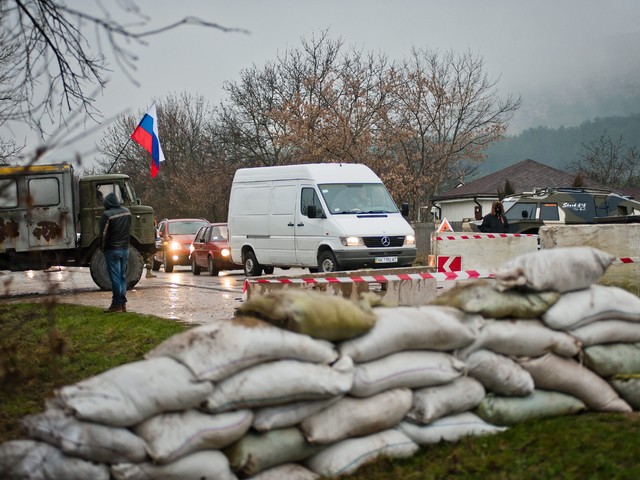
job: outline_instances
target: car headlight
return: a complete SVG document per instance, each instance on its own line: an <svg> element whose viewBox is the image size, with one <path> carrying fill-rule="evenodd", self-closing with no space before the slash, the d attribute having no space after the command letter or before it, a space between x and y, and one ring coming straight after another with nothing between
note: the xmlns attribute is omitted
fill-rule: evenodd
<svg viewBox="0 0 640 480"><path fill-rule="evenodd" d="M222 257L229 257L230 255L230 250L226 248L223 248L220 253Z"/></svg>
<svg viewBox="0 0 640 480"><path fill-rule="evenodd" d="M365 245L361 237L341 237L340 239L342 244L345 246L350 247L357 246L361 246Z"/></svg>
<svg viewBox="0 0 640 480"><path fill-rule="evenodd" d="M172 250L180 250L182 249L182 245L178 242L177 241L173 241L169 243L169 249Z"/></svg>
<svg viewBox="0 0 640 480"><path fill-rule="evenodd" d="M415 245L415 236L413 235L409 235L405 236L405 245Z"/></svg>

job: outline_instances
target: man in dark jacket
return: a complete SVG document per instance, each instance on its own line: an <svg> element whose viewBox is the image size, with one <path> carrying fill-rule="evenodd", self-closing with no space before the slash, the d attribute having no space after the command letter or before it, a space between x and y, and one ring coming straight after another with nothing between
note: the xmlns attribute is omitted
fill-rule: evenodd
<svg viewBox="0 0 640 480"><path fill-rule="evenodd" d="M481 232L492 233L508 233L509 229L509 225L504 213L504 209L502 203L499 201L494 201L492 205L491 213L490 213L483 217L482 224L478 227Z"/></svg>
<svg viewBox="0 0 640 480"><path fill-rule="evenodd" d="M128 251L130 239L131 223L131 212L126 208L121 206L115 193L109 193L104 200L105 209L99 221L100 247L104 254L113 294L111 306L105 312L109 313L116 312L126 312L126 289L127 285L126 278L126 272L128 260Z"/></svg>

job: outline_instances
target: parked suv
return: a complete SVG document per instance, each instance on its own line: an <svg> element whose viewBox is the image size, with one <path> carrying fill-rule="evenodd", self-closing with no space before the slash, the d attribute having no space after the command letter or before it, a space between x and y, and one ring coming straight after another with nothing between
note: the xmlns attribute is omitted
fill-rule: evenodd
<svg viewBox="0 0 640 480"><path fill-rule="evenodd" d="M214 223L200 227L191 245L191 266L193 275L200 275L202 270L207 270L210 276L217 276L221 270L230 270L243 269L242 265L236 264L231 260L230 251L228 243L228 229L226 223Z"/></svg>
<svg viewBox="0 0 640 480"><path fill-rule="evenodd" d="M158 248L154 257L152 268L155 271L159 270L160 266L164 265L165 272L170 273L176 265L183 266L187 266L191 265L189 256L191 243L200 227L210 224L205 218L181 218L179 219L164 219L160 221L157 228Z"/></svg>

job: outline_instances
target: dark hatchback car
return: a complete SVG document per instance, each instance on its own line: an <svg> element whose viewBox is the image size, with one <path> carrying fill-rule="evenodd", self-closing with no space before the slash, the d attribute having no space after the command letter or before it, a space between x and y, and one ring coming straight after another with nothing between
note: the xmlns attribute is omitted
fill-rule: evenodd
<svg viewBox="0 0 640 480"><path fill-rule="evenodd" d="M201 218L181 218L179 219L164 219L159 222L157 229L158 240L157 241L157 250L153 262L152 268L157 272L162 264L166 273L171 273L175 265L184 266L190 266L190 246L199 228L203 226L209 225L208 220Z"/></svg>
<svg viewBox="0 0 640 480"><path fill-rule="evenodd" d="M226 223L213 223L201 227L198 231L191 245L191 266L193 275L200 275L202 270L207 270L210 276L217 276L220 271L243 269L243 266L232 262L228 242L228 228Z"/></svg>

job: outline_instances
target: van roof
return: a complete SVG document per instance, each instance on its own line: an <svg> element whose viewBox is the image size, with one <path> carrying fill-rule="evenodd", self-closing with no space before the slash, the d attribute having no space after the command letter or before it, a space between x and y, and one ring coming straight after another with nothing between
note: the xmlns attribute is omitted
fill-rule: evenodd
<svg viewBox="0 0 640 480"><path fill-rule="evenodd" d="M380 179L370 168L362 164L340 163L318 163L314 164L304 164L266 167L242 168L237 170L234 177L234 182L254 182L280 180L309 180L315 183L379 183Z"/></svg>

